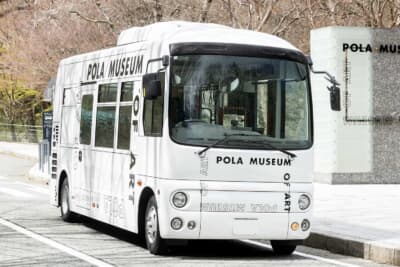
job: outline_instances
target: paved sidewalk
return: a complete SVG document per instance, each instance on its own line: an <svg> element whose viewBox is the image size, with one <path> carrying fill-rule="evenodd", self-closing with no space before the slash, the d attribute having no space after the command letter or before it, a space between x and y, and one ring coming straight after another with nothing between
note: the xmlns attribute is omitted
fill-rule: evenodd
<svg viewBox="0 0 400 267"><path fill-rule="evenodd" d="M336 253L360 257L382 263L386 263L400 266L400 185L329 185L316 183L314 199L314 219L312 223L312 234L305 244L309 246L329 250ZM0 142L0 153L7 153L22 157L38 159L38 145ZM44 174L38 171L36 165L30 171L31 178L44 180L49 179Z"/></svg>
<svg viewBox="0 0 400 267"><path fill-rule="evenodd" d="M400 185L337 185L315 184L314 211L314 217L311 237L306 242L307 245L332 251L337 253L360 257L382 263L386 263L400 266Z"/></svg>
<svg viewBox="0 0 400 267"><path fill-rule="evenodd" d="M39 156L39 145L34 143L20 143L4 142L0 142L0 153L7 154L22 158L29 159L37 161ZM37 162L29 171L28 175L30 180L34 180L40 182L47 183L50 178L50 175L42 172L39 168L39 164Z"/></svg>
<svg viewBox="0 0 400 267"><path fill-rule="evenodd" d="M20 143L4 142L0 142L0 153L10 154L15 156L32 159L37 160L38 158L38 144L28 143Z"/></svg>

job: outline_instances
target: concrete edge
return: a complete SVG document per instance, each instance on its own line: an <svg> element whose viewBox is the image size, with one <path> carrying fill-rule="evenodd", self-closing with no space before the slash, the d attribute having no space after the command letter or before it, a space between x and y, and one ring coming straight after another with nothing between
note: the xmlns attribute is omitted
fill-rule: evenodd
<svg viewBox="0 0 400 267"><path fill-rule="evenodd" d="M400 248L395 248L385 247L380 245L372 244L366 241L354 240L337 237L319 233L311 233L308 239L303 241L303 245L314 248L326 250L334 253L339 254L351 256L361 258L373 261L378 263L389 264L393 265L400 266Z"/></svg>
<svg viewBox="0 0 400 267"><path fill-rule="evenodd" d="M51 176L41 173L39 173L37 169L38 165L38 163L36 163L25 175L28 179L29 180L37 182L44 184L48 184L50 177ZM38 162L38 158L24 154L20 153L16 153L11 151L5 150L1 150L0 148L0 154L12 156L18 158L30 160Z"/></svg>
<svg viewBox="0 0 400 267"><path fill-rule="evenodd" d="M46 174L39 171L38 168L38 163L37 163L29 170L28 174L28 178L29 180L45 184L47 185L49 182L50 178L50 174Z"/></svg>

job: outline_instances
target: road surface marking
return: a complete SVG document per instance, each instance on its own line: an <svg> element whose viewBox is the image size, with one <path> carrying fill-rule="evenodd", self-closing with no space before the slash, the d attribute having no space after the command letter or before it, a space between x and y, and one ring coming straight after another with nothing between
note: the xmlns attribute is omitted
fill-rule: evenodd
<svg viewBox="0 0 400 267"><path fill-rule="evenodd" d="M49 193L48 189L42 187L36 186L30 184L17 181L14 181L4 176L0 176L0 180L6 180L14 184L22 185L26 186L28 190L43 194L48 195Z"/></svg>
<svg viewBox="0 0 400 267"><path fill-rule="evenodd" d="M16 190L8 188L0 188L0 193L4 193L10 195L11 195L18 198L32 198L33 196L33 195Z"/></svg>
<svg viewBox="0 0 400 267"><path fill-rule="evenodd" d="M59 243L50 239L44 237L28 230L3 219L0 218L0 223L28 236L46 244L50 246L54 247L71 255L81 259L92 264L99 266L112 266L112 265L75 250ZM358 267L358 265L351 264L332 259L322 257L300 252L294 252L293 254L298 256L332 264L339 266L348 267ZM28 188L36 192L48 195L50 193L46 189L20 182L14 182L17 184L28 186ZM249 240L240 240L241 242L265 248L272 249L271 246L260 242ZM9 189L19 194L30 195L15 190ZM10 180L3 176L0 176L0 180ZM4 188L0 188L0 192L5 189Z"/></svg>
<svg viewBox="0 0 400 267"><path fill-rule="evenodd" d="M48 189L47 189L40 187L31 185L26 183L20 182L16 181L18 182L15 182L15 184L23 185L27 187L27 189L35 192L47 195L49 194Z"/></svg>
<svg viewBox="0 0 400 267"><path fill-rule="evenodd" d="M43 243L55 248L61 251L71 255L87 262L94 265L102 267L109 267L113 266L109 264L96 258L90 256L71 248L64 245L55 241L38 234L37 234L11 222L0 218L0 224L1 224L10 228L18 232L36 240Z"/></svg>
<svg viewBox="0 0 400 267"><path fill-rule="evenodd" d="M312 259L323 262L340 266L347 267L359 267L359 265L356 265L343 262L336 260L310 254L299 252L295 252L292 254L306 258ZM260 242L249 240L240 240L241 242L253 245L258 246L265 248L272 249L272 247L271 246Z"/></svg>

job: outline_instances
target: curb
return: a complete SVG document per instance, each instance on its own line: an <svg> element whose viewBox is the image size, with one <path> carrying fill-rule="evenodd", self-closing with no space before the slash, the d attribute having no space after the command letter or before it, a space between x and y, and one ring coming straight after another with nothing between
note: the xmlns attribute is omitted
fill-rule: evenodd
<svg viewBox="0 0 400 267"><path fill-rule="evenodd" d="M303 245L314 248L326 250L334 253L356 257L365 259L373 261L379 263L389 264L393 265L400 266L400 248L392 248L374 244L368 243L370 242L341 238L319 233L311 233L309 238L303 241Z"/></svg>
<svg viewBox="0 0 400 267"><path fill-rule="evenodd" d="M24 175L28 178L27 179L32 181L37 182L44 184L48 184L50 177L46 177L45 175L41 174L38 173L34 171L37 165L37 163L36 163L28 172L28 173ZM17 158L35 161L37 162L39 160L37 159L39 158L20 153L16 153L11 151L5 150L1 150L0 148L0 154L12 156Z"/></svg>
<svg viewBox="0 0 400 267"><path fill-rule="evenodd" d="M38 172L37 166L38 168L38 164L35 164L29 171L27 175L28 179L32 181L38 182L44 184L48 185L50 178L50 174L46 174L39 171Z"/></svg>

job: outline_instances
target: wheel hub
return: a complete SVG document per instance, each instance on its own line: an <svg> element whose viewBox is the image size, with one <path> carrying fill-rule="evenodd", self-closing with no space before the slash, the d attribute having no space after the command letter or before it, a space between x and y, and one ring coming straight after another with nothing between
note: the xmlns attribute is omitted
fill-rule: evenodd
<svg viewBox="0 0 400 267"><path fill-rule="evenodd" d="M157 225L157 212L154 206L152 206L149 211L146 217L146 232L147 238L150 243L153 243L155 240L157 236L157 230L158 232Z"/></svg>
<svg viewBox="0 0 400 267"><path fill-rule="evenodd" d="M67 213L69 209L68 196L68 188L65 186L64 186L61 198L61 205L63 213L63 214Z"/></svg>

